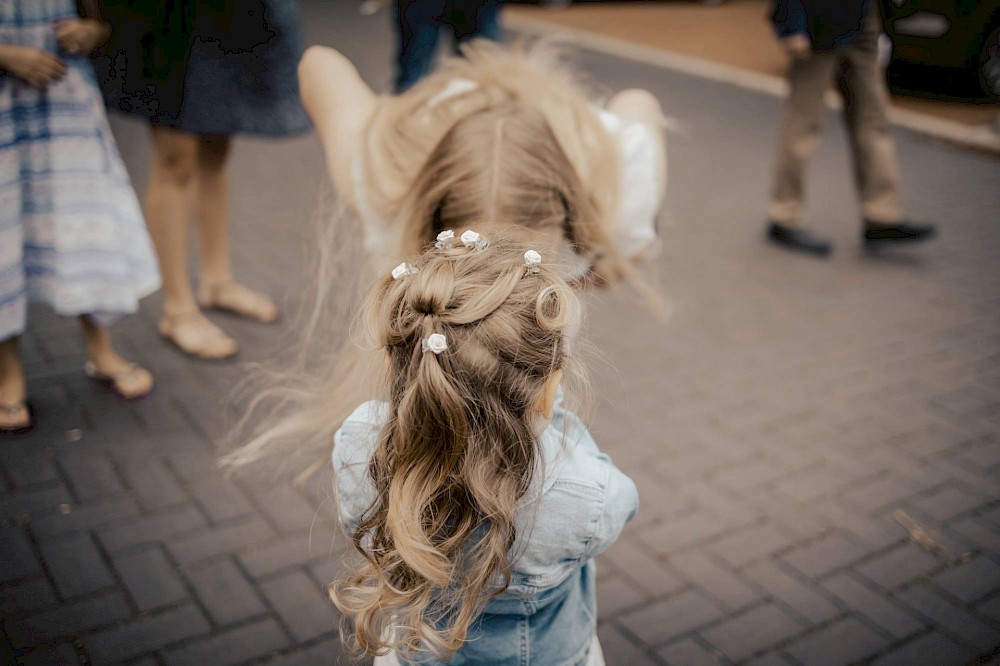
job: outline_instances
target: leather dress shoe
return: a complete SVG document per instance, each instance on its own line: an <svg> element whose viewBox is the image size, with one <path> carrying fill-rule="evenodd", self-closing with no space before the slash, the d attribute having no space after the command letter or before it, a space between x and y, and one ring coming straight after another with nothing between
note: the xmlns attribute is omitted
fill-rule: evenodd
<svg viewBox="0 0 1000 666"><path fill-rule="evenodd" d="M936 226L931 224L917 224L904 221L896 223L877 223L866 220L864 224L863 239L866 244L880 244L884 242L915 241L927 240L936 235Z"/></svg>
<svg viewBox="0 0 1000 666"><path fill-rule="evenodd" d="M831 242L813 235L809 230L784 225L776 222L771 221L767 228L767 239L773 243L783 246L788 249L824 257L830 254L832 247Z"/></svg>

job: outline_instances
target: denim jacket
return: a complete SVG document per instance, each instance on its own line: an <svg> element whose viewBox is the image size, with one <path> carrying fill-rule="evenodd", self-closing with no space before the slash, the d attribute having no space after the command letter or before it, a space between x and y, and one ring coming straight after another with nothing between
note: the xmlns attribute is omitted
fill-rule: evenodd
<svg viewBox="0 0 1000 666"><path fill-rule="evenodd" d="M517 511L517 538L511 552L512 570L509 588L489 601L481 617L470 628L468 642L447 662L452 666L476 665L481 666L578 666L586 663L596 624L595 569L593 559L611 545L638 509L638 496L634 483L601 452L580 419L563 409L561 389L553 409L553 417L539 437L540 467L532 486ZM335 436L333 459L341 517L351 533L375 498L367 466L390 405L369 400L350 415ZM442 663L428 653L419 653L411 663L426 665Z"/></svg>

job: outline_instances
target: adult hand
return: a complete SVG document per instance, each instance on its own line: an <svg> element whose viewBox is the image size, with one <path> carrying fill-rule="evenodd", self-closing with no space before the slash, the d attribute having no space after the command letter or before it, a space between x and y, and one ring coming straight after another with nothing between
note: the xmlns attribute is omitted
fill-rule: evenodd
<svg viewBox="0 0 1000 666"><path fill-rule="evenodd" d="M85 55L90 53L105 42L111 34L111 28L107 23L93 19L86 18L82 19L59 20L54 24L57 43L68 55Z"/></svg>
<svg viewBox="0 0 1000 666"><path fill-rule="evenodd" d="M802 60L809 56L812 50L812 45L808 35L801 33L797 33L785 37L780 40L782 46L790 57L795 60Z"/></svg>
<svg viewBox="0 0 1000 666"><path fill-rule="evenodd" d="M53 54L43 50L31 47L10 45L4 45L0 54L0 66L35 88L44 89L50 84L62 78L66 72L65 66L61 59Z"/></svg>

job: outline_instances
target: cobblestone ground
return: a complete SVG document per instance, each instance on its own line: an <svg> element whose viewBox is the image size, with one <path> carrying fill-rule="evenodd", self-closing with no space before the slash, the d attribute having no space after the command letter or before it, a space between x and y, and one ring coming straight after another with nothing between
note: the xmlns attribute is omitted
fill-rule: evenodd
<svg viewBox="0 0 1000 666"><path fill-rule="evenodd" d="M668 248L652 268L674 308L668 325L658 324L620 293L595 295L589 329L606 361L593 364L597 394L594 435L641 488L640 516L600 561L600 635L609 664L962 664L988 660L1000 644L1000 194L1000 161L897 133L911 211L941 224L941 238L923 247L871 255L859 249L845 138L833 123L813 167L811 223L838 243L827 262L785 254L762 243L760 226L779 100L585 52L578 61L602 91L637 85L652 89L682 128L671 140L670 223L663 228ZM154 371L159 387L146 401L126 406L84 378L82 349L74 323L34 309L23 349L38 426L32 437L0 445L0 659L3 663L280 664L345 663L325 593L343 547L330 507L328 471L298 489L287 480L225 479L214 464L227 423L226 395L246 372L244 364L191 362L157 338L155 297L115 331L125 352ZM240 139L232 156L237 272L293 309L301 303L312 217L324 177L321 157L311 136L280 142ZM360 63L365 77L381 88L389 78L389 37L384 17L359 18L352 3L305 3L309 39L339 46ZM217 317L242 342L241 362L264 359L297 333L291 323L263 326ZM118 118L114 129L138 189L145 186L150 141L143 125Z"/></svg>

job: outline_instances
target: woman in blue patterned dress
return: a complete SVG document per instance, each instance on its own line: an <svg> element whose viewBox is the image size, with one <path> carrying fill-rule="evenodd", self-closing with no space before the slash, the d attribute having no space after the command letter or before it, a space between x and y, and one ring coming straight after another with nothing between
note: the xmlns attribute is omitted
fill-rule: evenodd
<svg viewBox="0 0 1000 666"><path fill-rule="evenodd" d="M228 250L229 219L227 167L231 135L240 134L283 136L308 130L310 124L299 101L296 68L303 47L296 0L102 0L102 10L115 30L104 55L94 61L109 106L150 120L153 142L152 168L145 201L147 217L163 275L163 310L158 326L161 334L187 354L212 360L231 356L237 352L237 342L204 316L202 309L224 309L259 322L273 322L279 313L271 299L235 280ZM197 294L188 277L189 218L197 219L200 262Z"/></svg>
<svg viewBox="0 0 1000 666"><path fill-rule="evenodd" d="M130 399L149 393L153 380L149 372L116 354L107 327L120 317L137 310L139 299L158 289L160 283L155 259L138 203L110 131L88 54L108 37L108 27L97 18L78 18L75 0L0 0L0 433L18 433L32 427L24 376L17 349L18 339L25 329L28 300L48 303L57 313L79 316L87 344L87 374L106 383L123 398Z"/></svg>

